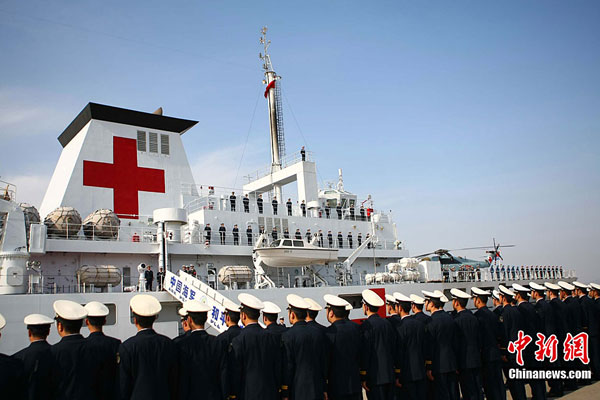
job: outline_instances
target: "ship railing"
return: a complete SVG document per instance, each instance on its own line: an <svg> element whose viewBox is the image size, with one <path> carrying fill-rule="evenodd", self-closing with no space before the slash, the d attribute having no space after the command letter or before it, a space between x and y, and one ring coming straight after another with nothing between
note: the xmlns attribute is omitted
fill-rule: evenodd
<svg viewBox="0 0 600 400"><path fill-rule="evenodd" d="M80 224L66 223L61 230L49 226L47 229L47 238L52 239L82 240L103 241L139 242L152 243L157 242L157 228L153 225L124 226L112 225L84 225ZM122 225L125 220L121 220Z"/></svg>
<svg viewBox="0 0 600 400"><path fill-rule="evenodd" d="M0 181L0 199L1 199L9 201L16 201L17 189L15 185L11 183L1 180Z"/></svg>
<svg viewBox="0 0 600 400"><path fill-rule="evenodd" d="M305 152L304 158L298 150L298 152L292 153L285 156L280 160L280 168L277 169L282 169L303 161L314 162L313 152L309 151ZM276 166L268 165L250 173L244 177L246 181L246 183L250 183L266 176L267 176L276 171Z"/></svg>

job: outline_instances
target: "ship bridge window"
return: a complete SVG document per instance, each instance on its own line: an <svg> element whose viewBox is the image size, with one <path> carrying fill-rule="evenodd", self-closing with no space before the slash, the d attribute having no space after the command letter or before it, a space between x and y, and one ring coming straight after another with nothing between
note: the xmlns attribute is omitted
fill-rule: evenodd
<svg viewBox="0 0 600 400"><path fill-rule="evenodd" d="M283 246L292 246L292 241L290 240L284 240L283 242Z"/></svg>
<svg viewBox="0 0 600 400"><path fill-rule="evenodd" d="M337 295L341 298L347 301L351 304L353 309L360 308L362 307L362 293L357 293L359 294L343 294Z"/></svg>
<svg viewBox="0 0 600 400"><path fill-rule="evenodd" d="M277 240L273 241L270 245L270 247L278 247L281 241L280 240Z"/></svg>
<svg viewBox="0 0 600 400"><path fill-rule="evenodd" d="M294 247L304 247L304 242L301 240L296 240L292 241L294 242Z"/></svg>
<svg viewBox="0 0 600 400"><path fill-rule="evenodd" d="M144 131L137 131L137 150L139 151L146 152L147 147L146 143L146 132Z"/></svg>

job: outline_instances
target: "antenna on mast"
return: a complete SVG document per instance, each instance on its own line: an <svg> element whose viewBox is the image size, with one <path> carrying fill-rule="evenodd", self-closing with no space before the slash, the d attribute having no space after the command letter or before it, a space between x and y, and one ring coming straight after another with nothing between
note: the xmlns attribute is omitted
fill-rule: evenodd
<svg viewBox="0 0 600 400"><path fill-rule="evenodd" d="M264 94L268 101L270 132L271 153L272 159L271 171L274 172L280 170L282 166L281 160L285 155L285 141L283 125L283 118L281 94L281 86L280 88L281 77L277 75L273 69L270 56L268 52L271 42L266 36L268 28L264 26L261 31L260 43L263 45L264 53L259 53L259 58L263 61L264 77L263 82L266 86ZM280 193L275 194L280 198Z"/></svg>

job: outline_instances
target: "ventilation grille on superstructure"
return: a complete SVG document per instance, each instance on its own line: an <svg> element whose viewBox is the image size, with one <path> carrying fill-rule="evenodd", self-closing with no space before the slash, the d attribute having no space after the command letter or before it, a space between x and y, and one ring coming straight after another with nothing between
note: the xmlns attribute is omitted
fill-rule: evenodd
<svg viewBox="0 0 600 400"><path fill-rule="evenodd" d="M162 134L160 135L161 141L161 154L165 155L169 155L170 154L169 143L169 135L167 134Z"/></svg>
<svg viewBox="0 0 600 400"><path fill-rule="evenodd" d="M140 151L146 152L146 132L142 131L137 131L137 150Z"/></svg>
<svg viewBox="0 0 600 400"><path fill-rule="evenodd" d="M158 153L158 142L157 133L151 132L149 132L149 152L154 153Z"/></svg>

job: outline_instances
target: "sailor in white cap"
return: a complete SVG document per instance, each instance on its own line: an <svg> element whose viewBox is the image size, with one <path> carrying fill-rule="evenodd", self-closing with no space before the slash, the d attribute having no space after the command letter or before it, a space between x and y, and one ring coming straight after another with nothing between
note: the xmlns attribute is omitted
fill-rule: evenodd
<svg viewBox="0 0 600 400"><path fill-rule="evenodd" d="M263 317L263 322L265 325L267 331L277 336L278 339L280 339L282 334L286 331L286 327L277 323L278 314L281 312L281 308L274 303L269 301L264 301L264 307L262 311Z"/></svg>
<svg viewBox="0 0 600 400"><path fill-rule="evenodd" d="M176 342L179 356L179 399L190 399L197 398L200 392L205 399L216 400L223 399L221 382L221 377L226 371L226 353L221 350L216 338L205 331L205 325L208 318L208 312L212 309L207 304L194 300L190 300L183 303L183 308L186 312L187 324L190 328L190 333Z"/></svg>
<svg viewBox="0 0 600 400"><path fill-rule="evenodd" d="M401 322L402 318L400 316L398 312L398 303L396 299L396 294L401 295L398 291L394 295L386 294L385 297L386 306L387 314L389 314L388 320L392 325L396 329Z"/></svg>
<svg viewBox="0 0 600 400"><path fill-rule="evenodd" d="M492 297L493 307L494 305L493 313L499 318L501 317L503 305L502 307L502 301L500 300L500 296L499 291L494 289L493 291L492 289Z"/></svg>
<svg viewBox="0 0 600 400"><path fill-rule="evenodd" d="M190 328L188 324L188 313L186 309L182 306L177 312L180 318L181 326L183 332L172 340L176 343L185 337L190 334Z"/></svg>
<svg viewBox="0 0 600 400"><path fill-rule="evenodd" d="M481 352L482 348L479 323L477 319L470 310L466 308L471 295L458 288L452 288L450 292L452 299L452 305L455 312L454 316L454 320L458 328L458 358L459 384L463 398L470 399L479 399L482 391L482 385L480 376L481 362Z"/></svg>
<svg viewBox="0 0 600 400"><path fill-rule="evenodd" d="M582 312L580 302L572 295L576 288L573 284L563 281L559 281L558 284L561 288L561 298L567 307L567 311L566 318L569 331L574 337L582 331Z"/></svg>
<svg viewBox="0 0 600 400"><path fill-rule="evenodd" d="M596 319L596 324L600 324L600 285L595 283L589 283L589 294L590 298L594 301L595 307L597 311L595 321ZM598 332L594 335L596 338L596 352L599 365L600 363L600 328L596 328L594 332ZM600 380L600 364L596 369L596 376L592 379ZM590 332L594 331L594 330L590 322ZM590 337L593 335L590 333Z"/></svg>
<svg viewBox="0 0 600 400"><path fill-rule="evenodd" d="M473 286L470 290L474 304L477 309L474 314L479 323L482 350L481 355L482 369L481 367L482 379L482 384L486 398L492 400L506 399L506 391L502 374L502 355L498 347L498 339L501 335L501 329L499 317L487 307L488 298L492 296L492 292Z"/></svg>
<svg viewBox="0 0 600 400"><path fill-rule="evenodd" d="M428 344L426 337L425 325L410 315L412 299L401 293L395 292L394 297L397 302L397 310L400 323L396 325L398 358L397 368L395 372L399 375L400 389L396 391L396 398L403 398L411 400L419 400L427 398L427 393L425 363L425 356Z"/></svg>
<svg viewBox="0 0 600 400"><path fill-rule="evenodd" d="M13 399L21 399L26 397L26 378L24 373L23 362L18 358L13 357L0 353L0 389L2 394L2 398ZM6 326L6 320L2 314L0 314L0 338L2 329Z"/></svg>
<svg viewBox="0 0 600 400"><path fill-rule="evenodd" d="M56 314L56 328L62 340L51 346L51 351L56 361L55 371L58 375L57 380L57 386L58 397L67 398L86 398L89 394L89 388L93 386L98 365L94 361L92 355L86 349L86 341L80 332L84 320L87 316L87 312L83 306L78 303L68 300L58 300L53 303L53 307Z"/></svg>
<svg viewBox="0 0 600 400"><path fill-rule="evenodd" d="M316 301L308 297L303 298L310 306L307 312L307 316L306 321L308 325L319 330L323 334L325 334L326 327L317 322L316 319L320 310L324 309Z"/></svg>
<svg viewBox="0 0 600 400"><path fill-rule="evenodd" d="M411 310L416 320L420 321L422 323L426 326L431 320L431 317L423 312L424 307L425 303L425 299L422 297L415 294L410 294L411 304Z"/></svg>
<svg viewBox="0 0 600 400"><path fill-rule="evenodd" d="M289 397L293 399L318 399L326 397L326 385L327 375L326 366L328 357L323 334L320 330L307 325L305 319L311 304L296 294L290 294L286 297L288 304L288 319L292 325L282 336L285 354L283 382L281 387L283 400Z"/></svg>
<svg viewBox="0 0 600 400"><path fill-rule="evenodd" d="M130 309L133 316L133 322L138 331L136 335L124 341L119 349L120 361L120 394L122 399L146 399L152 398L163 399L172 398L177 394L178 378L177 347L169 338L154 331L152 327L162 308L161 304L155 297L145 294L139 294L132 297L130 301Z"/></svg>
<svg viewBox="0 0 600 400"><path fill-rule="evenodd" d="M547 295L549 299L549 304L553 311L553 315L555 323L556 334L558 339L558 346L557 350L558 354L563 354L563 345L567 332L569 332L566 316L568 312L566 304L560 299L560 295L561 287L555 283L545 282L544 286L547 290ZM564 393L564 384L562 380L549 380L550 389L549 396L552 397L562 397ZM556 362L552 363L552 367L558 369L566 366L562 357L558 357ZM568 382L572 385L573 381Z"/></svg>
<svg viewBox="0 0 600 400"><path fill-rule="evenodd" d="M56 382L53 375L54 359L51 352L51 347L46 340L50 332L50 328L54 321L53 319L41 314L29 314L24 319L24 323L27 328L30 345L12 356L21 361L24 368L25 385L28 399L42 399L52 395L56 390Z"/></svg>
<svg viewBox="0 0 600 400"><path fill-rule="evenodd" d="M499 296L501 300L503 308L501 317L500 317L503 335L502 336L503 340L500 347L507 361L506 365L506 369L523 367L517 363L516 357L516 353L507 352L508 343L518 340L518 333L525 330L525 323L522 315L512 303L516 293L502 285L499 285ZM511 378L510 376L507 376L507 385L513 399L526 400L526 394L524 381Z"/></svg>
<svg viewBox="0 0 600 400"><path fill-rule="evenodd" d="M388 320L381 318L378 313L380 308L384 306L384 300L372 290L367 289L362 291L363 311L367 317L360 327L363 340L363 354L362 381L363 387L368 393L369 399L387 399L393 396L394 386L396 379L395 367L399 362L396 352L389 351L397 348L397 338L396 331Z"/></svg>
<svg viewBox="0 0 600 400"><path fill-rule="evenodd" d="M87 312L86 324L90 332L86 340L88 345L89 351L95 353L94 358L101 366L96 376L96 380L102 383L90 389L95 393L101 399L116 397L118 392L118 369L119 347L122 340L108 336L103 333L103 327L106 323L106 318L109 314L109 310L107 306L97 301L91 301L84 306Z"/></svg>
<svg viewBox="0 0 600 400"><path fill-rule="evenodd" d="M278 399L279 389L281 385L281 344L277 342L277 338L263 329L258 323L261 311L264 307L264 303L254 296L247 293L242 293L237 296L240 303L241 320L245 328L232 340L231 347L232 362L229 366L231 372L230 375L236 380L230 384L228 390L224 395L235 396L239 399Z"/></svg>
<svg viewBox="0 0 600 400"><path fill-rule="evenodd" d="M437 399L455 399L458 389L456 372L458 368L457 355L458 327L450 315L443 310L444 302L447 298L441 291L435 290L434 292L426 291L422 291L425 298L425 307L431 314L431 321L427 326L427 330L429 334L431 342L431 349L427 357L426 363L428 379L433 382L434 390L434 397Z"/></svg>
<svg viewBox="0 0 600 400"><path fill-rule="evenodd" d="M228 351L228 349L233 339L241 332L240 321L240 307L236 304L228 299L225 299L223 304L224 308L223 314L225 319L225 324L228 329L218 335L217 338L223 347L224 351Z"/></svg>
<svg viewBox="0 0 600 400"><path fill-rule="evenodd" d="M589 367L591 368L593 380L599 376L600 358L599 350L600 342L599 343L600 336L600 310L598 309L594 300L588 296L588 290L590 286L577 281L573 282L575 288L575 295L581 306L581 319L582 331L588 334L589 338L589 354L590 362Z"/></svg>
<svg viewBox="0 0 600 400"><path fill-rule="evenodd" d="M329 344L330 361L328 379L327 393L329 399L362 399L360 371L360 361L362 345L362 340L358 324L348 320L346 307L350 305L346 300L331 294L326 294L323 299L326 303L327 319L331 324L327 329L327 337Z"/></svg>

